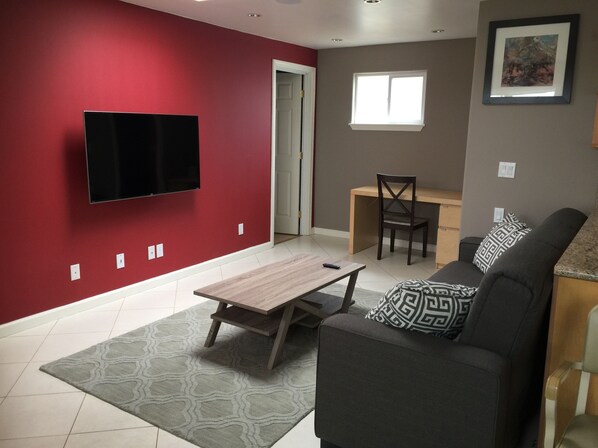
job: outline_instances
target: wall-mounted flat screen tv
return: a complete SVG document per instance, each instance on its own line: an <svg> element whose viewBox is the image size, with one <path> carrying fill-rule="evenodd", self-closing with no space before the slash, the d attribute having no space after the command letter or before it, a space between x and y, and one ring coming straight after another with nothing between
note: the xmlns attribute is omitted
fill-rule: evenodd
<svg viewBox="0 0 598 448"><path fill-rule="evenodd" d="M199 121L197 116L93 111L84 111L84 124L88 179L89 197L91 203L128 199L199 189L200 185L199 154Z"/></svg>

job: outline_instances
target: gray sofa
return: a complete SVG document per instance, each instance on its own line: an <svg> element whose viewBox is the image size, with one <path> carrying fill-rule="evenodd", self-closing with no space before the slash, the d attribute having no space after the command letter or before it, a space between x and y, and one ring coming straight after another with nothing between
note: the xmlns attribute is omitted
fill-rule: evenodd
<svg viewBox="0 0 598 448"><path fill-rule="evenodd" d="M550 306L554 266L586 219L584 213L571 209L561 209L554 213L513 247L508 249L484 275L471 262L481 238L466 238L461 243L459 260L449 264L431 276L431 280L474 286L479 286L462 333L456 341L391 327L362 317L346 314L336 315L325 320L320 326L315 409L315 431L323 447L362 448L500 448L517 446L524 423L540 403L549 310Z"/></svg>

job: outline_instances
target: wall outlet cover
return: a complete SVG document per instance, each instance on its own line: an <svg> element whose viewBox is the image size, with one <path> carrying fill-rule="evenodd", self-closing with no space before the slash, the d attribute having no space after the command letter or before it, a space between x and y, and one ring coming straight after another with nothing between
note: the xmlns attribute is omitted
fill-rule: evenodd
<svg viewBox="0 0 598 448"><path fill-rule="evenodd" d="M124 253L122 253L116 255L116 265L117 269L123 269L125 266L125 258Z"/></svg>
<svg viewBox="0 0 598 448"><path fill-rule="evenodd" d="M80 266L79 264L75 264L70 266L70 269L71 281L79 280L80 278Z"/></svg>
<svg viewBox="0 0 598 448"><path fill-rule="evenodd" d="M494 213L493 222L496 223L503 221L504 217L504 208L495 207L494 209Z"/></svg>
<svg viewBox="0 0 598 448"><path fill-rule="evenodd" d="M156 258L155 247L156 246L150 245L152 246L148 246L148 260L151 260Z"/></svg>

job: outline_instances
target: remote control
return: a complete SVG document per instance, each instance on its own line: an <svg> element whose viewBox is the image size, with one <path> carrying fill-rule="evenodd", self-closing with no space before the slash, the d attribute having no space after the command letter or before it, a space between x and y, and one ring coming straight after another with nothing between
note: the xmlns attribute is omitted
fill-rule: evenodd
<svg viewBox="0 0 598 448"><path fill-rule="evenodd" d="M340 269L340 266L335 264L329 263L323 263L323 267L334 269Z"/></svg>

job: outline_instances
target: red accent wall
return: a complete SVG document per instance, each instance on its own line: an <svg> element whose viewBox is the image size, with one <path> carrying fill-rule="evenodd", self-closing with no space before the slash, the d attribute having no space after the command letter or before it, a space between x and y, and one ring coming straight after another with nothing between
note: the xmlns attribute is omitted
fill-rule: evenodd
<svg viewBox="0 0 598 448"><path fill-rule="evenodd" d="M3 2L0 15L0 232L0 300L0 324L92 296L269 241L270 229L271 90L272 58L315 67L317 54L314 50L265 39L157 12L114 0L31 0ZM82 113L85 109L199 115L200 125L201 190L194 192L92 205L88 204ZM147 245L165 243L165 257L147 261ZM80 263L82 280L70 282L70 264ZM125 252L127 268L116 271L115 254ZM245 235L237 237L237 223L245 224Z"/></svg>

